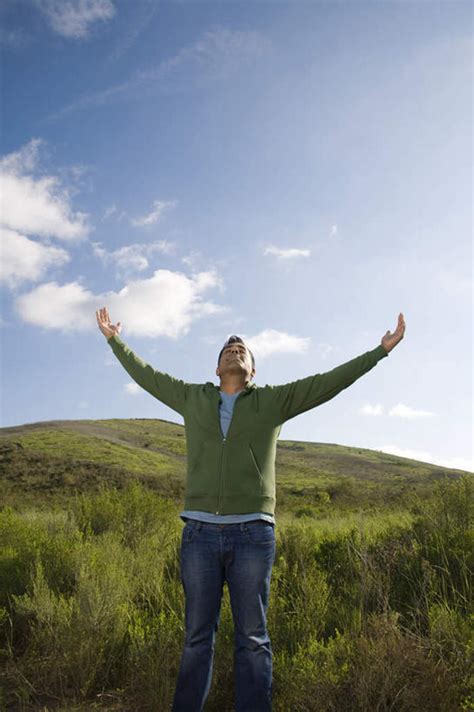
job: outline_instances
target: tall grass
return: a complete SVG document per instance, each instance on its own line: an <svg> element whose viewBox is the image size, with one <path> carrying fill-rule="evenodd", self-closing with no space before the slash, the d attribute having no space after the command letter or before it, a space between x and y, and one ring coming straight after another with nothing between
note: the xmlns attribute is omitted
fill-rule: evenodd
<svg viewBox="0 0 474 712"><path fill-rule="evenodd" d="M277 524L277 554L273 570L268 622L274 655L274 711L317 712L428 711L450 712L472 709L473 617L472 595L473 543L473 481L467 476L460 480L436 483L432 499L414 502L412 510L391 521L384 517L346 517L323 523L304 517ZM0 621L2 672L1 702L7 710L99 710L159 712L170 709L184 638L184 599L179 570L181 524L174 505L134 481L125 491L103 490L96 495L79 495L65 509L46 512L16 511L7 506L0 514ZM225 587L216 646L213 684L206 708L207 712L233 710L233 625L228 591Z"/></svg>

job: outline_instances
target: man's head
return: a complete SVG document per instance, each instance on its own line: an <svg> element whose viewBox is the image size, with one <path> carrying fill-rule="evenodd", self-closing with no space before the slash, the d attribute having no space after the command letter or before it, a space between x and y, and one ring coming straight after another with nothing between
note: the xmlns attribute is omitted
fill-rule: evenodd
<svg viewBox="0 0 474 712"><path fill-rule="evenodd" d="M216 375L222 379L223 376L234 374L245 376L245 382L251 381L255 374L255 360L252 353L239 336L233 335L228 338L220 352L218 359L218 365L216 371Z"/></svg>

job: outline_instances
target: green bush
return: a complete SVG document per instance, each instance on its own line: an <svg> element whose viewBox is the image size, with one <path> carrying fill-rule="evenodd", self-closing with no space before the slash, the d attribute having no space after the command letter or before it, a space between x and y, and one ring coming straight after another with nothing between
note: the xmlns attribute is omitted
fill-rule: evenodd
<svg viewBox="0 0 474 712"><path fill-rule="evenodd" d="M171 522L176 519L175 506L167 500L147 489L139 481L132 481L124 491L103 488L97 495L79 495L70 506L70 512L75 517L79 529L89 536L94 535L99 535L107 531L113 531L119 533L124 544L133 548L144 537L157 533L165 536L170 527ZM172 528L176 531L176 523Z"/></svg>
<svg viewBox="0 0 474 712"><path fill-rule="evenodd" d="M55 591L71 591L74 585L75 555L82 542L81 534L70 521L64 512L33 512L19 513L7 506L0 514L0 579L2 583L0 589L0 605L7 605L9 597L13 594L20 595L25 592L37 560L41 561L46 579Z"/></svg>
<svg viewBox="0 0 474 712"><path fill-rule="evenodd" d="M455 481L446 480L435 483L433 498L418 503L417 510L418 514L413 526L414 536L420 547L420 556L430 563L434 574L431 584L433 602L445 601L461 610L464 615L468 614L472 604L472 574L474 567L474 477L465 476Z"/></svg>
<svg viewBox="0 0 474 712"><path fill-rule="evenodd" d="M274 654L274 711L363 712L374 709L407 712L467 710L471 702L473 657L472 562L472 482L438 483L432 500L419 503L413 523L378 517L335 515L324 523L306 516L277 528L277 552L272 574L268 626ZM103 490L96 495L80 495L63 511L16 511L6 507L0 514L0 629L2 638L3 688L1 703L8 709L37 709L90 710L107 698L127 710L155 711L170 708L184 641L184 595L180 578L179 553L181 527L175 506L136 482L124 490ZM206 709L213 712L232 709L234 629L228 591L225 587L216 646L213 684Z"/></svg>

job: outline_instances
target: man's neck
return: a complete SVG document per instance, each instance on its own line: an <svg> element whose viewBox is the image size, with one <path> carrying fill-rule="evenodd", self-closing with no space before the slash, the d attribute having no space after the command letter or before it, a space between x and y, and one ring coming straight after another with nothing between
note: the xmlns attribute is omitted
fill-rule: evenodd
<svg viewBox="0 0 474 712"><path fill-rule="evenodd" d="M244 380L238 377L234 378L231 377L226 379L221 379L220 384L220 390L227 394L232 395L241 391L244 390L247 384Z"/></svg>

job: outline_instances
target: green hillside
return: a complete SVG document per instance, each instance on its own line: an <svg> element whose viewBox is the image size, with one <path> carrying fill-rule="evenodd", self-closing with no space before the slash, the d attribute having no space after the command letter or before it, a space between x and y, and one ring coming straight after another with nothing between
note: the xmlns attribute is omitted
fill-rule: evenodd
<svg viewBox="0 0 474 712"><path fill-rule="evenodd" d="M0 472L2 488L2 503L14 506L34 505L38 507L65 500L76 493L94 492L106 486L122 489L132 480L138 480L151 489L175 501L177 508L183 504L186 463L185 428L180 425L159 419L112 419L108 420L67 420L47 421L0 429ZM277 513L313 516L339 509L404 508L417 495L422 497L430 492L434 481L445 478L456 479L462 476L463 472L367 449L324 443L279 440L277 452Z"/></svg>

